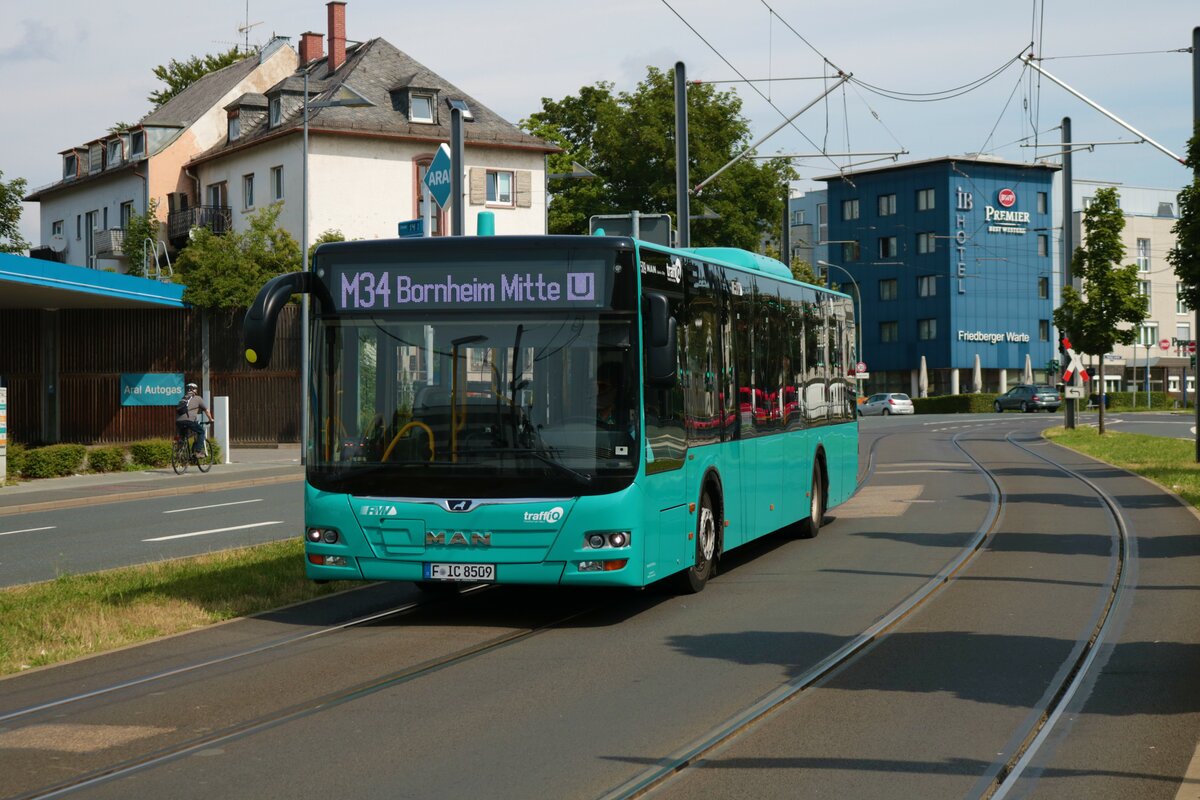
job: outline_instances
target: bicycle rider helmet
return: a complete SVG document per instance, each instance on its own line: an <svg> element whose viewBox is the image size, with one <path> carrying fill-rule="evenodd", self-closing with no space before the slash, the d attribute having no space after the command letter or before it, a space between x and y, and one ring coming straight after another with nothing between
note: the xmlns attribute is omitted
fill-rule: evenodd
<svg viewBox="0 0 1200 800"><path fill-rule="evenodd" d="M197 390L198 388L197 384L195 383L190 382L186 384L186 389L189 390Z"/></svg>

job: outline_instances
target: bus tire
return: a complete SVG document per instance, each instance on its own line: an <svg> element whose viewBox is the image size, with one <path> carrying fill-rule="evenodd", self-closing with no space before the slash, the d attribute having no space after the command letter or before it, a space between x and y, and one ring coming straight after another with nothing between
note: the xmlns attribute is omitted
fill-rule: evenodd
<svg viewBox="0 0 1200 800"><path fill-rule="evenodd" d="M820 464L814 464L810 500L810 512L809 517L801 521L799 527L799 538L806 539L815 538L819 533L824 514L825 499L823 478Z"/></svg>
<svg viewBox="0 0 1200 800"><path fill-rule="evenodd" d="M677 586L682 593L693 594L702 591L713 574L716 556L718 531L716 507L707 488L702 494L698 509L695 539L694 564L679 574Z"/></svg>

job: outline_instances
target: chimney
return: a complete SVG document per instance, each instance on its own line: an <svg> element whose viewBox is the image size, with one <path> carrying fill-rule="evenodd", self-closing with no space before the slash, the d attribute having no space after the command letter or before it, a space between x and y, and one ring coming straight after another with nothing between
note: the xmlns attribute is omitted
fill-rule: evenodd
<svg viewBox="0 0 1200 800"><path fill-rule="evenodd" d="M311 32L301 33L300 54L300 62L302 66L306 66L315 61L323 57L323 45L321 33Z"/></svg>
<svg viewBox="0 0 1200 800"><path fill-rule="evenodd" d="M341 0L333 0L327 3L328 15L328 42L329 46L328 69L330 73L335 72L346 60L345 3Z"/></svg>

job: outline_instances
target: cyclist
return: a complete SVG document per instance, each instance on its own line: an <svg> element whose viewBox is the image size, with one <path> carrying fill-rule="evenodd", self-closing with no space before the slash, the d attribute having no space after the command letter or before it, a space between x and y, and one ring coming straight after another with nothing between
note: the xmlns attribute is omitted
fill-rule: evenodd
<svg viewBox="0 0 1200 800"><path fill-rule="evenodd" d="M193 444L193 457L197 459L204 453L205 435L204 426L199 423L199 413L203 412L211 423L215 422L212 413L204 399L198 393L198 386L194 383L187 383L184 396L179 402L177 409L176 427L179 435L184 438L189 430L196 433Z"/></svg>

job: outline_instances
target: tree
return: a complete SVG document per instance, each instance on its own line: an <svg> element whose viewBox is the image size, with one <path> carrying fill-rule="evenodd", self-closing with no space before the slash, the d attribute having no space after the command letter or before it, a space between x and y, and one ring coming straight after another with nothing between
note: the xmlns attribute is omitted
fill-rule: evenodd
<svg viewBox="0 0 1200 800"><path fill-rule="evenodd" d="M148 238L152 246L158 242L160 223L157 217L158 200L151 197L146 214L131 216L125 228L123 248L129 260L129 273L141 277L146 277L149 262L154 258L145 243Z"/></svg>
<svg viewBox="0 0 1200 800"><path fill-rule="evenodd" d="M232 231L218 235L206 228L195 228L190 242L181 252L176 263L176 279L185 284L184 301L205 309L229 309L249 307L263 285L276 275L299 270L302 258L299 244L284 230L276 226L282 203L275 203L249 216L249 229L240 233Z"/></svg>
<svg viewBox="0 0 1200 800"><path fill-rule="evenodd" d="M1179 195L1179 218L1172 230L1176 237L1176 243L1166 256L1180 282L1179 295L1190 309L1195 309L1196 316L1193 341L1200 335L1200 130L1197 130L1189 141L1185 163L1194 171L1191 184L1183 188ZM1200 464L1200 434L1196 442L1195 460ZM1198 414L1200 414L1200 403L1197 403Z"/></svg>
<svg viewBox="0 0 1200 800"><path fill-rule="evenodd" d="M549 172L570 172L571 161L577 161L599 177L550 183L549 228L550 233L586 233L590 215L638 212L648 213L676 212L673 75L651 67L634 92L614 93L612 83L600 82L560 101L542 98L542 109L521 122L526 130L563 148L564 152L549 157ZM779 235L787 181L797 176L784 159L770 159L759 163L743 158L702 191L703 203L720 217L692 221L692 244L732 246L756 251L764 233ZM734 91L719 92L710 84L688 86L689 174L698 182L716 172L750 144L749 122L740 115L741 101Z"/></svg>
<svg viewBox="0 0 1200 800"><path fill-rule="evenodd" d="M225 67L246 58L249 54L241 53L236 45L228 51L202 57L194 56L182 62L173 59L166 65L154 67L153 74L167 87L151 93L147 99L154 104L154 109L159 108L200 78L209 73Z"/></svg>
<svg viewBox="0 0 1200 800"><path fill-rule="evenodd" d="M22 209L21 204L27 184L25 178L16 178L6 184L3 180L3 171L0 171L0 252L19 254L25 253L31 246L24 240L20 232L19 226Z"/></svg>
<svg viewBox="0 0 1200 800"><path fill-rule="evenodd" d="M1138 292L1137 264L1119 265L1126 252L1120 236L1125 224L1116 188L1101 188L1084 214L1085 243L1076 249L1072 262L1072 274L1082 279L1082 294L1069 285L1062 289L1062 303L1054 312L1054 323L1070 340L1073 350L1096 356L1101 366L1099 379L1103 387L1103 356L1111 351L1116 344L1131 345L1137 340L1139 326L1148 314L1148 298ZM1104 433L1104 403L1099 404L1099 432ZM1120 328L1127 323L1133 327Z"/></svg>

